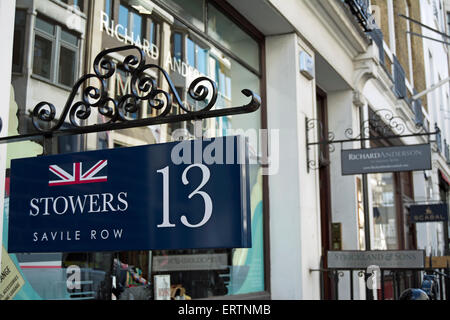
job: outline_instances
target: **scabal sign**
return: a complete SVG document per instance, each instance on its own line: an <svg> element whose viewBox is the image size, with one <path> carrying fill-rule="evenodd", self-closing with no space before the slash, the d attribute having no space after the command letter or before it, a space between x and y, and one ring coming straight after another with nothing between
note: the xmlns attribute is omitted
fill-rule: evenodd
<svg viewBox="0 0 450 320"><path fill-rule="evenodd" d="M18 293L25 283L25 282L19 271L3 246L2 247L2 261L0 277L0 300L12 300L15 296Z"/></svg>

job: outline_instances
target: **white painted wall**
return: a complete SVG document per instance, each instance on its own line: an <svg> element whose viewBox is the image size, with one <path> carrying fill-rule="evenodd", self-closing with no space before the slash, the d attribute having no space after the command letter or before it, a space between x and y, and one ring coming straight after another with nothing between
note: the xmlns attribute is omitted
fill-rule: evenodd
<svg viewBox="0 0 450 320"><path fill-rule="evenodd" d="M331 190L332 212L332 223L342 223L342 250L360 250L358 233L357 194L356 176L343 176L341 170L341 145L335 145L336 150L330 154L330 168ZM359 135L359 109L353 105L353 90L344 90L340 91L329 92L327 97L328 103L329 131L334 132L336 136L335 140L348 139L345 135L346 129L353 128L355 136ZM342 277L339 278L339 300L350 300L350 272L344 272ZM362 279L358 277L356 271L353 276L354 290L354 299L364 299L366 290L358 288L365 283L360 283ZM342 149L360 148L360 145L352 143L347 143L342 146Z"/></svg>
<svg viewBox="0 0 450 320"><path fill-rule="evenodd" d="M280 137L279 145L280 157L279 173L269 176L270 218L270 235L271 287L272 299L320 299L320 290L319 273L309 272L309 268L318 268L320 260L320 219L317 172L306 173L306 167L305 116L312 117L315 112L315 81L309 81L300 74L298 66L299 47L297 35L291 34L266 38L267 80L267 97L268 129L279 129Z"/></svg>
<svg viewBox="0 0 450 320"><path fill-rule="evenodd" d="M425 67L426 75L426 88L430 87L438 82L449 77L449 65L448 48L439 42L423 39ZM434 123L437 123L442 132L442 142L445 138L450 143L450 106L448 98L450 95L450 86L449 83L427 94L428 106L428 113L430 117L430 124L431 130L434 130ZM423 223L417 225L417 240L419 249L425 249L427 254L443 254L444 249L443 228L443 223ZM420 0L421 8L421 18L423 23L435 29L445 32L445 20L446 14L444 8L440 8L439 1L433 0ZM433 170L430 174L430 180L429 185L424 184L424 187L431 188L432 192L429 195L429 200L440 200L439 195L439 173L437 169L441 169L447 176L450 176L450 172L443 155L434 152L432 157L433 165ZM442 38L437 34L425 28L422 28L423 35L429 37L441 40ZM433 3L435 3L438 10L437 18L435 15Z"/></svg>
<svg viewBox="0 0 450 320"><path fill-rule="evenodd" d="M352 83L353 69L352 51L347 44L350 43L355 44L355 42L348 42L347 38L348 34L342 34L340 28L343 25L333 26L334 21L330 18L326 19L320 13L322 12L320 6L324 4L334 4L334 1L289 0L269 0L274 7L286 18L301 35L302 39L306 41L330 63L347 83Z"/></svg>
<svg viewBox="0 0 450 320"><path fill-rule="evenodd" d="M8 128L9 108L10 102L11 80L13 41L14 28L15 6L15 0L11 0L9 1L0 1L0 22L2 33L2 50L0 50L0 70L3 70L4 76L0 78L0 105L2 106L0 109L0 117L3 123L3 127L0 133L1 137L7 136ZM0 242L2 242L4 205L4 183L5 179L6 153L6 144L1 144L0 147ZM1 265L1 250L0 252L0 267Z"/></svg>

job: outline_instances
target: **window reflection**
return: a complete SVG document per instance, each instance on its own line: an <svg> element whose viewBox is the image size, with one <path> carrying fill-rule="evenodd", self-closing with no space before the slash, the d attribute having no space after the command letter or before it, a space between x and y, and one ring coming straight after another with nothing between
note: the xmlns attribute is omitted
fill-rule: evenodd
<svg viewBox="0 0 450 320"><path fill-rule="evenodd" d="M126 31L124 30L128 29L128 15L129 11L128 8L122 5L120 5L119 10L119 24L123 26L125 28L119 28L118 31L120 34L125 35L126 35Z"/></svg>
<svg viewBox="0 0 450 320"><path fill-rule="evenodd" d="M141 38L142 32L142 18L139 14L135 13L133 13L133 34L134 38L133 41L137 42L138 40L141 44L142 42L142 36Z"/></svg>
<svg viewBox="0 0 450 320"><path fill-rule="evenodd" d="M370 179L372 192L374 226L374 250L394 250L398 249L397 226L396 209L396 205L394 189L394 173L381 173L379 174L374 174L370 175Z"/></svg>
<svg viewBox="0 0 450 320"><path fill-rule="evenodd" d="M212 296L241 294L264 291L264 257L262 185L261 170L260 166L251 164L250 169L250 186L252 194L251 202L252 212L252 249L152 251L152 276L163 274L170 274L171 284L175 286L181 286L191 298L204 298ZM172 45L169 59L165 61L164 67L169 73L181 98L185 104L194 109L200 109L204 107L204 102L199 103L191 98L187 90L192 81L202 75L207 77L216 82L218 89L218 95L215 109L244 105L248 103L248 98L241 93L242 88L247 88L257 93L260 92L260 78L241 64L210 43L203 41L192 35L191 31L176 21L172 28ZM230 116L204 120L203 125L204 135L208 137L231 135L235 134L233 130L240 130L238 134L247 134L261 128L261 115L259 110L251 114ZM256 157L258 150L258 136L250 134L250 157ZM247 51L253 51L249 55L259 56L259 46L242 47L241 44L235 43L236 50ZM193 135L193 126L190 122L183 124L170 124L171 130L186 129ZM198 264L196 261L214 261L214 264ZM176 261L193 261L183 264Z"/></svg>
<svg viewBox="0 0 450 320"><path fill-rule="evenodd" d="M259 71L259 56L258 43L246 33L212 5L208 5L208 35L217 41L222 45L231 51L255 69Z"/></svg>
<svg viewBox="0 0 450 320"><path fill-rule="evenodd" d="M203 11L204 1L202 0L169 0L171 6L185 19L196 27L203 31L204 31L204 15L203 17L204 9Z"/></svg>

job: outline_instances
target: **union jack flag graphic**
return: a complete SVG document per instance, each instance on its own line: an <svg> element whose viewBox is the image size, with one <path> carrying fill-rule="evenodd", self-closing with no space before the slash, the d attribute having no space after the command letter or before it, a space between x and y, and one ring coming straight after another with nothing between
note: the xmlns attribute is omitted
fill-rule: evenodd
<svg viewBox="0 0 450 320"><path fill-rule="evenodd" d="M73 163L73 174L69 173L58 165L49 165L50 176L54 179L56 175L57 180L49 180L49 186L56 186L69 185L90 183L107 182L107 176L97 176L107 165L107 160L101 160L89 167L83 174L83 163L79 162Z"/></svg>

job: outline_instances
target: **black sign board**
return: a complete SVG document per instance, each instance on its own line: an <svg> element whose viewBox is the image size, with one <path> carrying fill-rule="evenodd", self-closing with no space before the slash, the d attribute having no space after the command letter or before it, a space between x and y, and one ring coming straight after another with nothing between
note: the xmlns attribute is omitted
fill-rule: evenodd
<svg viewBox="0 0 450 320"><path fill-rule="evenodd" d="M410 215L412 223L429 222L437 222L448 221L448 207L446 203L439 204L419 205L410 205Z"/></svg>
<svg viewBox="0 0 450 320"><path fill-rule="evenodd" d="M406 171L427 170L431 170L431 148L430 144L422 144L420 145L414 145L376 148L349 150L342 150L341 159L342 175L349 175L373 173L394 172Z"/></svg>

